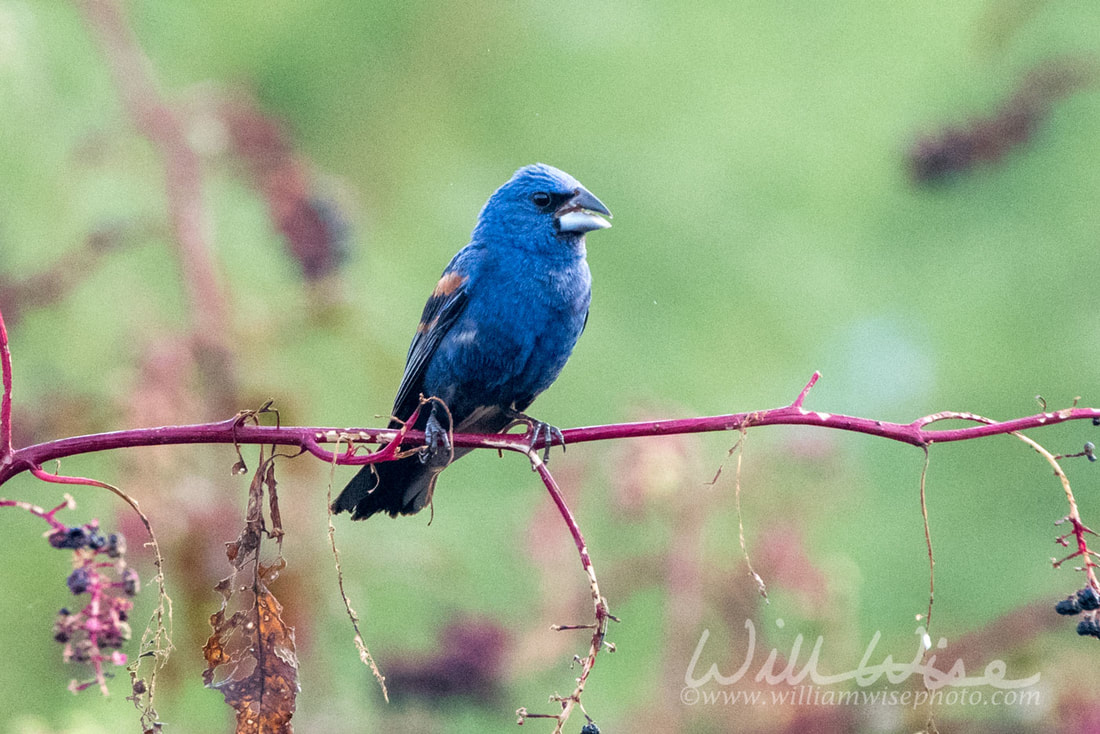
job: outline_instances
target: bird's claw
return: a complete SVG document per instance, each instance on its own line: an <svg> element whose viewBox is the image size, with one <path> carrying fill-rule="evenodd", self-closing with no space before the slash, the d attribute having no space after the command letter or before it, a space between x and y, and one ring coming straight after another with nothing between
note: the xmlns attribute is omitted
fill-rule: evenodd
<svg viewBox="0 0 1100 734"><path fill-rule="evenodd" d="M530 447L533 451L539 443L540 436L545 436L545 442L543 450L543 462L547 464L549 457L551 448L555 439L561 444L564 453L565 449L564 436L561 430L555 426L542 422L536 422L533 427Z"/></svg>
<svg viewBox="0 0 1100 734"><path fill-rule="evenodd" d="M534 451L541 445L543 449L543 462L548 463L551 448L555 440L562 446L563 452L565 451L565 443L564 436L561 430L555 426L535 419L525 414L516 412L512 417L512 423L508 426L525 425L531 437L528 449Z"/></svg>
<svg viewBox="0 0 1100 734"><path fill-rule="evenodd" d="M419 457L421 463L435 465L447 465L453 458L453 447L449 431L441 423L433 410L429 417L424 430L426 446L420 450Z"/></svg>

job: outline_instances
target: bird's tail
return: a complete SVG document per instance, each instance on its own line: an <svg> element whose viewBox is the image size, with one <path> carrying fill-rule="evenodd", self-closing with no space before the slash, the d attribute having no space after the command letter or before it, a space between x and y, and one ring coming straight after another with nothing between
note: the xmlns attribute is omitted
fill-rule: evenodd
<svg viewBox="0 0 1100 734"><path fill-rule="evenodd" d="M332 504L333 513L350 512L353 520L365 519L379 512L386 512L392 517L402 514L414 514L424 508L431 498L436 478L441 468L422 463L417 455L406 458L364 466L348 484Z"/></svg>
<svg viewBox="0 0 1100 734"><path fill-rule="evenodd" d="M333 513L350 512L353 520L362 520L382 511L392 516L416 514L430 503L438 475L445 467L468 453L473 449L456 447L446 452L438 452L422 460L423 450L408 457L364 466L346 486L331 506ZM509 414L496 407L485 407L473 412L457 425L457 432L495 433L505 428L512 419ZM417 430L424 430L425 418L416 424ZM389 428L397 428L401 423L391 423Z"/></svg>
<svg viewBox="0 0 1100 734"><path fill-rule="evenodd" d="M331 505L333 513L350 512L353 520L362 520L382 511L393 517L415 514L424 508L431 500L438 475L448 464L468 453L471 449L455 449L450 461L442 463L424 462L416 455L401 459L363 466Z"/></svg>

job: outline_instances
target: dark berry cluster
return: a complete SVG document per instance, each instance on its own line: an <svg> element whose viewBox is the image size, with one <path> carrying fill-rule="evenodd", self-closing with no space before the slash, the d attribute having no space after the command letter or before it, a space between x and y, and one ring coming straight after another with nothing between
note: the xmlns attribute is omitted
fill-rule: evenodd
<svg viewBox="0 0 1100 734"><path fill-rule="evenodd" d="M1056 612L1061 615L1075 615L1084 612L1085 614L1078 624L1077 633L1082 636L1092 636L1100 638L1100 621L1097 617L1097 610L1100 610L1100 594L1091 585L1087 585L1074 594L1058 602L1055 606Z"/></svg>
<svg viewBox="0 0 1100 734"><path fill-rule="evenodd" d="M128 623L128 608L116 608L107 614L101 615L94 623L83 613L72 613L67 607L59 610L53 629L54 640L66 646L65 655L66 659L78 662L91 662L99 656L100 661L104 659L102 650L119 648L131 639L131 630ZM94 645L88 627L98 628L98 632ZM125 664L125 656L113 655L111 661L116 662L115 658L121 658L120 664Z"/></svg>
<svg viewBox="0 0 1100 734"><path fill-rule="evenodd" d="M1100 638L1100 625L1095 618L1087 617L1079 621L1077 628L1077 633L1082 636L1092 636Z"/></svg>
<svg viewBox="0 0 1100 734"><path fill-rule="evenodd" d="M55 548L76 550L87 549L105 554L110 558L118 558L125 553L125 540L120 534L112 533L105 536L98 532L98 523L94 522L82 526L72 527L58 526L47 536L48 542Z"/></svg>
<svg viewBox="0 0 1100 734"><path fill-rule="evenodd" d="M103 689L106 676L104 664L126 665L126 656L117 650L132 637L128 619L132 606L131 598L139 592L140 584L138 574L124 562L125 542L121 535L100 533L97 521L83 525L72 527L56 524L46 537L52 547L73 551L73 568L66 580L67 589L75 596L89 595L88 603L76 612L64 607L59 611L52 630L55 641L64 645L64 660L91 664L95 671L95 679L85 683L73 682L72 690L81 690L92 685L98 685Z"/></svg>

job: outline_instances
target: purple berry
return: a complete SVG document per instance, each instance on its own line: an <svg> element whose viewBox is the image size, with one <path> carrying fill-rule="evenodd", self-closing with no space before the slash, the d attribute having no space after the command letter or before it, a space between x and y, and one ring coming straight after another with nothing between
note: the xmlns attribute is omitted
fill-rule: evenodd
<svg viewBox="0 0 1100 734"><path fill-rule="evenodd" d="M1091 586L1087 586L1077 592L1077 600L1081 609L1088 611L1100 609L1100 596Z"/></svg>
<svg viewBox="0 0 1100 734"><path fill-rule="evenodd" d="M88 590L92 580L91 573L84 567L74 569L67 579L67 585L72 594L77 595L84 593Z"/></svg>
<svg viewBox="0 0 1100 734"><path fill-rule="evenodd" d="M88 535L84 527L78 527L68 528L60 527L51 532L47 539L51 546L60 549L78 549L86 547L89 541Z"/></svg>
<svg viewBox="0 0 1100 734"><path fill-rule="evenodd" d="M133 568L126 568L122 574L122 583L124 593L129 596L134 596L140 591L140 581L138 573Z"/></svg>
<svg viewBox="0 0 1100 734"><path fill-rule="evenodd" d="M125 540L122 535L115 533L111 533L107 539L106 548L105 553L111 558L117 558L125 552Z"/></svg>
<svg viewBox="0 0 1100 734"><path fill-rule="evenodd" d="M60 643L66 643L70 641L72 632L70 620L67 616L59 617L53 628L54 640Z"/></svg>
<svg viewBox="0 0 1100 734"><path fill-rule="evenodd" d="M1082 610L1075 597L1069 597L1058 602L1055 607L1056 612L1061 615L1073 615L1077 614Z"/></svg>

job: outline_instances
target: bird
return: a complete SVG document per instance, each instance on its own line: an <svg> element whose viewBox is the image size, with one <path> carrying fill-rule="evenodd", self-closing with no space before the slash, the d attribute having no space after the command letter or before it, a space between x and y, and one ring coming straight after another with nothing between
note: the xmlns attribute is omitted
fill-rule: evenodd
<svg viewBox="0 0 1100 734"><path fill-rule="evenodd" d="M331 505L334 513L349 512L355 521L383 512L392 516L416 514L431 503L437 478L443 469L472 449L452 447L450 433L497 433L519 422L528 424L533 447L544 436L546 451L559 430L524 414L534 399L557 379L586 325L591 299L591 275L586 259L586 233L610 227L611 211L574 177L549 165L538 163L520 168L490 196L480 212L468 244L451 259L428 298L407 354L405 370L393 405L389 427L397 430L417 415L411 428L425 432L425 446L411 456L364 465Z"/></svg>

